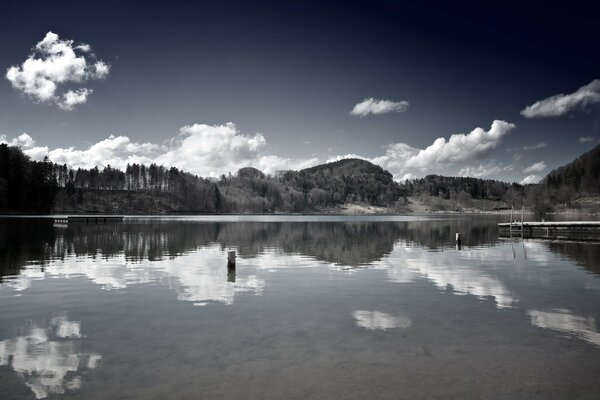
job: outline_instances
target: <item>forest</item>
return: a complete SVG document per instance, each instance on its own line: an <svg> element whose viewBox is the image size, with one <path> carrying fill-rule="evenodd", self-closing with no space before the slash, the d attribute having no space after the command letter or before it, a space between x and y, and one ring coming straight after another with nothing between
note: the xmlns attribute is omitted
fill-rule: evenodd
<svg viewBox="0 0 600 400"><path fill-rule="evenodd" d="M576 205L580 197L600 195L600 147L596 147L570 163L551 172L539 184L527 185L475 178L432 175L399 183L393 180L391 173L369 162L359 159L346 159L297 171L285 171L273 177L251 167L242 168L235 174L222 175L217 179L207 179L177 169L156 165L129 164L124 171L110 167L86 169L74 169L47 161L32 161L19 148L0 144L0 212L33 214L52 213L109 213L122 214L185 213L204 214L227 213L313 213L326 212L346 203L361 204L385 208L391 212L406 212L408 204L416 199L427 204L431 211L454 211L470 207L475 208L499 209L525 206L536 212L550 212L556 208Z"/></svg>

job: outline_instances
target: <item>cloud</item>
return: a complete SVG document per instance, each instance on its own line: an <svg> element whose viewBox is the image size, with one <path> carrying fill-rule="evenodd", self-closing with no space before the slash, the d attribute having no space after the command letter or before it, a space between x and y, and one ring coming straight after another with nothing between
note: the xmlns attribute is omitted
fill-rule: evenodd
<svg viewBox="0 0 600 400"><path fill-rule="evenodd" d="M6 78L11 82L12 86L31 98L36 102L44 102L53 103L65 110L72 110L75 106L86 102L88 95L92 93L91 89L84 88L70 89L65 91L59 90L62 86L70 84L80 84L91 79L101 79L107 76L109 72L109 66L104 62L96 58L88 44L82 44L74 45L73 40L61 40L58 35L52 32L48 32L42 41L36 44L33 51L21 65L9 67L6 73Z"/></svg>
<svg viewBox="0 0 600 400"><path fill-rule="evenodd" d="M525 177L520 183L520 184L525 185L538 183L541 178L537 175L533 174Z"/></svg>
<svg viewBox="0 0 600 400"><path fill-rule="evenodd" d="M82 88L74 91L70 90L63 94L57 102L57 104L61 109L66 110L73 110L76 105L83 104L87 102L87 96L94 91L90 89Z"/></svg>
<svg viewBox="0 0 600 400"><path fill-rule="evenodd" d="M426 168L432 165L438 165L444 163L449 163L468 160L480 157L486 154L497 146L503 136L504 136L516 126L501 120L494 120L489 131L480 128L476 128L468 134L453 134L448 141L444 138L436 139L433 144L422 150L419 150L417 154L409 158L405 163L406 167Z"/></svg>
<svg viewBox="0 0 600 400"><path fill-rule="evenodd" d="M486 164L480 164L477 167L467 166L460 169L457 175L464 177L487 178L501 174L503 172L510 172L515 168L511 165L496 164L493 162Z"/></svg>
<svg viewBox="0 0 600 400"><path fill-rule="evenodd" d="M521 115L527 118L549 117L560 116L572 111L579 109L583 109L588 105L600 102L600 80L596 79L586 85L581 87L576 91L567 95L563 94L558 94L536 102L521 111Z"/></svg>
<svg viewBox="0 0 600 400"><path fill-rule="evenodd" d="M398 180L401 182L405 182L407 180L411 180L416 179L416 176L414 174L410 173L406 173Z"/></svg>
<svg viewBox="0 0 600 400"><path fill-rule="evenodd" d="M585 143L592 142L596 139L593 137L581 137L578 139L579 143Z"/></svg>
<svg viewBox="0 0 600 400"><path fill-rule="evenodd" d="M383 155L370 158L354 154L349 154L329 158L328 162L336 161L346 158L362 158L390 171L397 180L414 179L418 174L431 173L436 170L447 171L447 167L457 163L480 159L497 147L503 137L513 129L516 125L500 120L494 120L488 132L481 128L476 128L467 134L454 134L447 140L441 137L435 140L431 145L424 149L415 148L405 143L394 143L387 146Z"/></svg>
<svg viewBox="0 0 600 400"><path fill-rule="evenodd" d="M381 114L395 112L406 112L409 106L409 101L401 101L397 102L389 100L379 100L372 98L366 98L361 102L356 104L350 113L351 115L362 116L360 117L366 116L370 114Z"/></svg>
<svg viewBox="0 0 600 400"><path fill-rule="evenodd" d="M526 173L541 172L546 169L546 165L544 161L540 161L540 162L535 163L523 169L525 170L522 170Z"/></svg>
<svg viewBox="0 0 600 400"><path fill-rule="evenodd" d="M527 151L541 149L547 147L547 144L544 142L539 142L539 143L529 146L525 146L520 149L521 150Z"/></svg>
<svg viewBox="0 0 600 400"><path fill-rule="evenodd" d="M112 135L84 149L78 149L74 147L49 149L45 146L35 147L32 137L23 151L33 159L40 160L47 156L54 162L76 168L110 167L124 169L128 163L157 164L169 167L174 166L182 170L207 177L217 177L224 173L235 172L242 167L251 166L268 173L274 173L280 170L296 170L306 168L324 162L320 157L300 158L281 157L269 151L265 137L259 133L249 135L240 133L232 122L221 125L194 124L182 127L179 134L161 144L135 142L125 135L116 136ZM452 135L449 139L439 138L430 146L424 149L416 148L404 143L395 143L387 146L383 155L368 158L358 154L348 154L329 157L328 162L349 158L360 158L374 163L391 172L396 179L411 179L426 173L448 173L448 167L464 162L480 159L495 148L503 137L515 126L503 121L494 121L488 132L479 127L467 134ZM485 174L484 168L490 168L488 164L478 167L464 167L461 173L474 175ZM508 166L499 165L503 173Z"/></svg>
<svg viewBox="0 0 600 400"><path fill-rule="evenodd" d="M240 134L233 123L221 125L196 124L182 127L179 134L162 144L134 142L128 137L111 135L85 149L77 149L73 147L50 149L46 147L33 147L34 142L28 134L29 142L23 151L33 159L40 160L47 156L52 161L59 164L65 164L72 168L82 168L105 167L109 165L114 168L125 169L127 164L138 163L147 165L154 163L168 167L173 166L185 171L207 177L217 177L223 173L236 172L239 168L249 166L255 167L267 173L274 173L279 170L298 169L306 168L320 163L318 158L296 159L281 157L268 153L265 137L258 133L251 135ZM12 140L6 143L16 143L17 139Z"/></svg>
<svg viewBox="0 0 600 400"><path fill-rule="evenodd" d="M17 137L12 139L9 141L6 136L7 135L0 135L0 143L4 143L10 146L29 147L34 146L35 142L32 137L28 134L27 133L23 133Z"/></svg>

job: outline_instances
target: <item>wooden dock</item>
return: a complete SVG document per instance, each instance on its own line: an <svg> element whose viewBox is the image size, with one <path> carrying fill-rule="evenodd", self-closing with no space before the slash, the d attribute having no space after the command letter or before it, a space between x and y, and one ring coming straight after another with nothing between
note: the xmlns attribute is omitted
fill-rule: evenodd
<svg viewBox="0 0 600 400"><path fill-rule="evenodd" d="M115 223L122 222L125 216L109 215L70 215L68 216L54 216L53 218L55 224L67 224L74 223L89 224L100 224Z"/></svg>
<svg viewBox="0 0 600 400"><path fill-rule="evenodd" d="M509 237L538 238L553 239L576 240L585 240L600 241L600 221L567 221L545 222L517 222L508 223L499 223L499 236Z"/></svg>

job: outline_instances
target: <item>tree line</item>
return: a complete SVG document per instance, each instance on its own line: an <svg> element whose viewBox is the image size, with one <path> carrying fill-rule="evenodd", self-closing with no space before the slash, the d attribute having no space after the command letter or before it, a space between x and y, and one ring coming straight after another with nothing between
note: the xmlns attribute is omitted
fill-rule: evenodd
<svg viewBox="0 0 600 400"><path fill-rule="evenodd" d="M123 171L109 166L104 168L74 169L47 161L32 161L18 148L0 144L0 212L8 213L91 212L114 213L242 213L278 213L320 212L345 203L357 203L388 208L392 211L402 211L410 197L445 200L459 208L477 205L477 201L495 202L497 208L526 206L538 212L551 211L556 204L568 205L580 196L600 194L600 147L595 148L572 162L548 174L540 184L529 185L466 177L451 177L432 175L399 183L395 181L390 173L380 167L360 159L346 159L298 171L287 171L271 176L251 167L241 169L235 174L223 175L217 179L203 178L176 168L157 165L129 164Z"/></svg>
<svg viewBox="0 0 600 400"><path fill-rule="evenodd" d="M57 183L53 173L54 165L47 161L31 161L18 147L11 147L4 143L0 145L0 213L49 213L52 209L57 189Z"/></svg>

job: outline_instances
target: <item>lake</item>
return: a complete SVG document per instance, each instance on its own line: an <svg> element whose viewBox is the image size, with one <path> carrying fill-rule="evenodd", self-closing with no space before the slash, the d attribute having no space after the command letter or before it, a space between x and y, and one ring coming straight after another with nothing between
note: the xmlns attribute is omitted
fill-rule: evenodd
<svg viewBox="0 0 600 400"><path fill-rule="evenodd" d="M52 220L36 218L0 218L0 399L335 399L531 399L600 398L600 244L498 239L496 222L507 222L508 216L290 217L231 216L223 217L130 218L119 224L53 226ZM228 249L237 251L236 272L228 272L226 258ZM461 232L464 240L459 250L454 243L455 232Z"/></svg>

